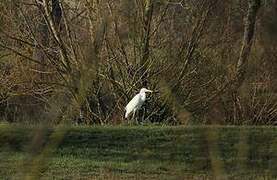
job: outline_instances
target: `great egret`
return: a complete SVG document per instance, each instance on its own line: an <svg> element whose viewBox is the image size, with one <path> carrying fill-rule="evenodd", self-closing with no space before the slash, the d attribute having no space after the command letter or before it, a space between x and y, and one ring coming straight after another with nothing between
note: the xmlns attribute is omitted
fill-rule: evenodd
<svg viewBox="0 0 277 180"><path fill-rule="evenodd" d="M141 107L145 101L146 99L146 92L154 92L145 88L142 88L138 94L134 96L132 100L129 102L125 108L126 112L125 114L125 118L128 118L131 113L133 113L133 118L134 118L136 111L141 108Z"/></svg>

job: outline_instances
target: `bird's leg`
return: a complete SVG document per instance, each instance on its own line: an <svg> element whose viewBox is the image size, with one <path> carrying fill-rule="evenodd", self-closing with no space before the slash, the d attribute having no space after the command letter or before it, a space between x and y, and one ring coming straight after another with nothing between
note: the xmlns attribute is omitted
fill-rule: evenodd
<svg viewBox="0 0 277 180"><path fill-rule="evenodd" d="M139 123L140 118L139 120L140 117L140 111L138 109L137 116L135 117L136 123L137 126Z"/></svg>
<svg viewBox="0 0 277 180"><path fill-rule="evenodd" d="M143 107L142 117L140 123L143 124L145 117L145 107Z"/></svg>
<svg viewBox="0 0 277 180"><path fill-rule="evenodd" d="M134 121L136 110L133 111L132 122L134 122Z"/></svg>

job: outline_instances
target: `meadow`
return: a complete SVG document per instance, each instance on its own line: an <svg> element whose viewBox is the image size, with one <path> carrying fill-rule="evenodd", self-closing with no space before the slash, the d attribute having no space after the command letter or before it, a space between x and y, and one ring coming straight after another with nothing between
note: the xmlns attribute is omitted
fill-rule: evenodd
<svg viewBox="0 0 277 180"><path fill-rule="evenodd" d="M220 179L273 179L277 178L276 150L277 146L277 127L264 127L250 126L246 127L226 126L193 126L189 127L155 126L103 126L81 127L64 127L56 129L43 127L37 128L2 124L0 128L0 179L107 179Z"/></svg>

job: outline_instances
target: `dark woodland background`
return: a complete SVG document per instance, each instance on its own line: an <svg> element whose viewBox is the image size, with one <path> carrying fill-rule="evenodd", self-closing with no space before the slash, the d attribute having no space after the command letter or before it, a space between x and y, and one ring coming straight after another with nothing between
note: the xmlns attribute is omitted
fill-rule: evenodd
<svg viewBox="0 0 277 180"><path fill-rule="evenodd" d="M0 0L0 120L11 122L37 123L46 122L55 124L65 120L71 123L96 124L119 124L123 122L124 107L132 97L143 86L158 92L151 95L140 113L141 120L146 122L170 124L174 125L185 124L277 125L277 18L277 2L273 0L187 0L183 1L159 0L50 0Z"/></svg>

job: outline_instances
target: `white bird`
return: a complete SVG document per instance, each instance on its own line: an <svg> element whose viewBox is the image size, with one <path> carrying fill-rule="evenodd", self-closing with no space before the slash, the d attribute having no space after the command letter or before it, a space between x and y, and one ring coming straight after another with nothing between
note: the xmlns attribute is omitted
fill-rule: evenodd
<svg viewBox="0 0 277 180"><path fill-rule="evenodd" d="M145 88L142 88L139 93L135 95L131 101L129 102L125 108L126 112L125 114L125 118L128 118L131 113L133 113L133 118L134 118L136 111L141 108L141 107L145 101L146 99L146 92L154 92Z"/></svg>

